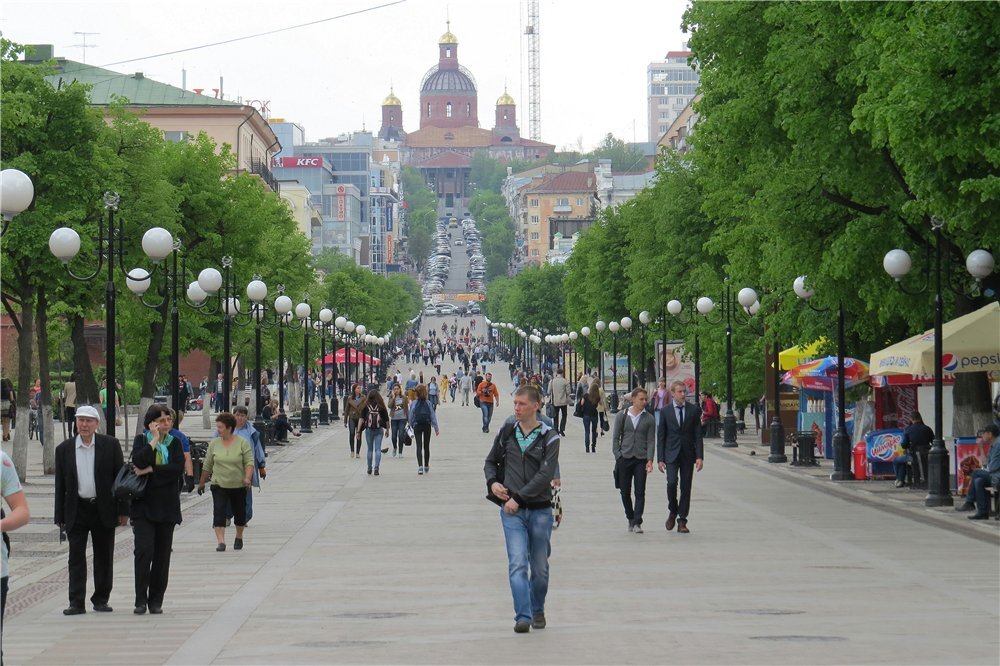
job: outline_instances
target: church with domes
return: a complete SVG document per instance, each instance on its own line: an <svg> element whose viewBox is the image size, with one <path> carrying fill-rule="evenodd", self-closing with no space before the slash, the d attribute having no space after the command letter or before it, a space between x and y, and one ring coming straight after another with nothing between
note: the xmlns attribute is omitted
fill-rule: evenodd
<svg viewBox="0 0 1000 666"><path fill-rule="evenodd" d="M471 72L458 63L458 38L450 31L450 27L438 40L439 60L424 76L420 87L419 129L408 133L403 129L402 104L392 91L383 102L379 139L400 141L403 164L420 169L430 187L439 195L441 213L460 215L465 211L465 200L471 195L469 178L474 151L486 151L490 156L503 162L516 160L531 161L547 158L554 149L554 145L521 137L517 122L515 101L505 90L495 103L495 117L492 129L480 128L477 85Z"/></svg>

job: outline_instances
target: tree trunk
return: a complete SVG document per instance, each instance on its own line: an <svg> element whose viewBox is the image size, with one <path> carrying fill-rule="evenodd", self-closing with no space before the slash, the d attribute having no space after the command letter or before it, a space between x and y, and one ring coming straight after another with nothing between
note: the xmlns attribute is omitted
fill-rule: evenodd
<svg viewBox="0 0 1000 666"><path fill-rule="evenodd" d="M32 375L34 299L34 293L28 281L27 271L19 271L18 284L18 295L21 301L20 321L21 325L18 340L18 371L16 395L16 425L12 454L12 460L22 483L26 478L26 472L28 464L28 450L29 390L32 385Z"/></svg>
<svg viewBox="0 0 1000 666"><path fill-rule="evenodd" d="M47 475L55 474L54 465L55 432L52 409L52 390L49 359L49 343L47 333L47 298L44 285L37 290L37 337L39 356L39 373L41 392L39 399L39 422L41 430L41 439L43 447L43 473Z"/></svg>
<svg viewBox="0 0 1000 666"><path fill-rule="evenodd" d="M71 314L66 317L69 325L73 351L73 365L77 387L77 405L91 404L95 405L99 403L99 390L90 360L84 333L85 321L83 316Z"/></svg>
<svg viewBox="0 0 1000 666"><path fill-rule="evenodd" d="M153 398L144 395L140 397L140 401L138 407L138 412L134 428L134 433L140 433L144 431L143 420L146 412L154 402ZM128 451L132 450L130 445L129 445Z"/></svg>
<svg viewBox="0 0 1000 666"><path fill-rule="evenodd" d="M163 302L156 310L161 320L150 323L150 341L146 356L142 378L141 399L150 398L150 405L156 392L156 381L158 372L160 368L160 357L166 325L169 301L165 298ZM170 395L177 390L177 387L167 387ZM141 407L145 403L143 399L140 403L140 415L144 413Z"/></svg>

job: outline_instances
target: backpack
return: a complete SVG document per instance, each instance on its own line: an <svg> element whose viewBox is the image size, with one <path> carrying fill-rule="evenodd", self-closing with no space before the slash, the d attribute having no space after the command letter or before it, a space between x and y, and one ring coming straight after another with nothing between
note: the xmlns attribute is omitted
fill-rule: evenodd
<svg viewBox="0 0 1000 666"><path fill-rule="evenodd" d="M414 425L428 425L432 424L432 417L431 408L427 400L418 400L414 408Z"/></svg>

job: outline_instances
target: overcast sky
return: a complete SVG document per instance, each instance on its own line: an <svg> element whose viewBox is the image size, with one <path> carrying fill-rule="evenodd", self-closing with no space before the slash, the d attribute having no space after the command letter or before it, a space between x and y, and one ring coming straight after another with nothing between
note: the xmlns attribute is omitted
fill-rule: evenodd
<svg viewBox="0 0 1000 666"><path fill-rule="evenodd" d="M217 88L221 75L226 98L270 100L271 115L302 124L308 141L363 128L378 131L381 102L392 85L403 104L404 129L418 129L419 84L426 71L438 61L437 43L450 14L452 31L459 39L459 62L473 73L478 85L480 124L493 127L493 107L506 85L518 104L518 123L524 136L528 136L527 47L523 31L528 21L526 0L410 0L343 18L227 44L128 62L120 62L302 24L379 6L394 0L276 1L180 0L78 1L4 0L0 27L5 37L16 42L54 44L56 55L84 60L83 38L95 47L86 49L86 62L180 86L186 69L188 88ZM645 70L649 62L661 59L686 39L679 26L686 3L682 0L540 0L541 123L542 139L561 148L593 148L609 130L627 141L646 141Z"/></svg>

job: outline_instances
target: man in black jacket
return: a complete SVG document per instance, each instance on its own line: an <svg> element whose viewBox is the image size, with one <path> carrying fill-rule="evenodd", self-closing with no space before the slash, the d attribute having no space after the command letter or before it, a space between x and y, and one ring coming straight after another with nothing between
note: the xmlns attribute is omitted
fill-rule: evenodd
<svg viewBox="0 0 1000 666"><path fill-rule="evenodd" d="M128 524L129 503L116 501L111 492L113 483L124 462L121 446L117 439L96 433L99 422L99 413L93 406L86 405L76 408L77 436L63 441L55 450L55 493L54 522L67 533L69 542L69 607L62 612L66 615L84 614L87 577L86 550L88 534L92 540L95 589L91 599L95 612L112 612L108 602L112 588L115 532L116 527Z"/></svg>
<svg viewBox="0 0 1000 666"><path fill-rule="evenodd" d="M659 471L667 473L668 516L665 526L669 532L677 524L679 533L690 533L687 524L693 475L695 469L700 472L703 466L703 438L701 422L701 412L697 405L686 403L686 387L682 381L674 381L670 388L671 399L661 411L660 422L657 431L657 459ZM680 501L677 498L678 474L680 478Z"/></svg>
<svg viewBox="0 0 1000 666"><path fill-rule="evenodd" d="M516 390L513 402L517 423L501 428L485 461L484 470L489 497L502 507L501 514L509 565L509 576L515 614L515 633L527 633L531 628L542 629L546 626L544 605L548 587L548 559L553 522L552 499L552 483L558 467L559 435L552 427L539 421L537 416L541 403L541 397L536 387L525 385Z"/></svg>

